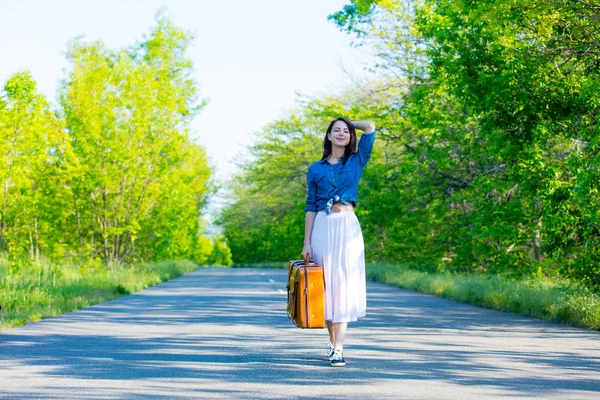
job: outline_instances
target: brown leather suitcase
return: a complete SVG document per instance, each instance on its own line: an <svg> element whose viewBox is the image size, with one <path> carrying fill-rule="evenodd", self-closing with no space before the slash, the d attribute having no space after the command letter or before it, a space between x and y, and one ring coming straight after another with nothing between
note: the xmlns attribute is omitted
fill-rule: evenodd
<svg viewBox="0 0 600 400"><path fill-rule="evenodd" d="M307 263L303 260L292 260L289 265L287 290L288 296L287 312L289 317L295 325L301 328L325 328L325 311L324 307L325 293L325 289L324 276L322 267L312 262Z"/></svg>

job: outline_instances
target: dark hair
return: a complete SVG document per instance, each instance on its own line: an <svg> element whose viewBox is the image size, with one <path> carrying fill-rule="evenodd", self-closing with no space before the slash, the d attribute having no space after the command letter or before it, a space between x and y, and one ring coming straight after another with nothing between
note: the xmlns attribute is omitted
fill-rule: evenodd
<svg viewBox="0 0 600 400"><path fill-rule="evenodd" d="M323 144L323 155L322 159L325 159L331 155L332 149L332 142L328 138L328 136L331 132L335 123L339 121L343 121L348 127L349 132L350 136L350 141L346 146L342 162L344 166L350 155L356 152L357 145L355 128L354 127L350 120L344 117L340 117L333 120L329 125L326 132Z"/></svg>

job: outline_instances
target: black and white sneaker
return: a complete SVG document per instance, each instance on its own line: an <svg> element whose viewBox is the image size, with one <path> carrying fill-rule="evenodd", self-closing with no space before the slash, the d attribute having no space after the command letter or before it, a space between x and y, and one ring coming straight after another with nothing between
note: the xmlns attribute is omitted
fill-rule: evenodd
<svg viewBox="0 0 600 400"><path fill-rule="evenodd" d="M330 360L330 365L333 367L342 367L346 365L346 363L343 357L342 351L338 349L339 350L335 350Z"/></svg>
<svg viewBox="0 0 600 400"><path fill-rule="evenodd" d="M327 358L331 361L332 358L334 353L334 347L332 343L330 342L328 343L327 352Z"/></svg>

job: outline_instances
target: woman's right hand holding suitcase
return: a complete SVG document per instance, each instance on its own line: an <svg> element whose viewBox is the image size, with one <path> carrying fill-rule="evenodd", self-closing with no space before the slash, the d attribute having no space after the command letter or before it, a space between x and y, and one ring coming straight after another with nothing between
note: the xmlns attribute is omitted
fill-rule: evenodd
<svg viewBox="0 0 600 400"><path fill-rule="evenodd" d="M305 261L306 265L312 258L312 250L310 244L305 243L302 253L302 256Z"/></svg>

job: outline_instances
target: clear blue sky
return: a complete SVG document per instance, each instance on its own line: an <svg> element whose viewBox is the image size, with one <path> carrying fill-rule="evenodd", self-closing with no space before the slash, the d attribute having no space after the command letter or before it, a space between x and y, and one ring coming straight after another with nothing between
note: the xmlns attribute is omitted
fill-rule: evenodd
<svg viewBox="0 0 600 400"><path fill-rule="evenodd" d="M193 136L206 147L220 178L225 178L234 170L230 160L252 142L252 133L293 105L296 93L315 94L333 91L350 82L342 67L360 76L368 56L350 46L351 37L341 32L327 19L328 15L343 8L347 0L297 0L159 1L109 0L97 1L53 0L0 0L0 83L4 83L11 74L21 70L31 70L40 91L55 104L58 81L64 77L67 64L64 55L67 43L81 34L88 40L101 40L110 48L116 49L132 45L150 31L157 10L165 6L177 25L196 33L197 37L189 54L194 63L202 97L208 97L210 102L193 123Z"/></svg>

